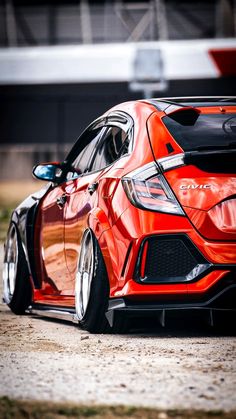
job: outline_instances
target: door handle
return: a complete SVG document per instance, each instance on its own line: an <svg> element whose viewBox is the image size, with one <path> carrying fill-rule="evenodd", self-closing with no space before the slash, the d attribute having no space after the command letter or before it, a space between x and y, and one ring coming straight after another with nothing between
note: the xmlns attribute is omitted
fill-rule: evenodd
<svg viewBox="0 0 236 419"><path fill-rule="evenodd" d="M61 195L61 196L57 198L56 202L59 208L62 209L65 204L67 199L66 194L65 194Z"/></svg>
<svg viewBox="0 0 236 419"><path fill-rule="evenodd" d="M98 182L97 182L90 184L88 187L88 191L91 196L96 190L98 186Z"/></svg>

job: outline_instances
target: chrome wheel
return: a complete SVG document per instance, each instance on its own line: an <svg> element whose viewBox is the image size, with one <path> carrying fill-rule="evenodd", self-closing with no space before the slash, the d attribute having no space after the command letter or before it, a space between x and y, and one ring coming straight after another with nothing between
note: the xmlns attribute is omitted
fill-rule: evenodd
<svg viewBox="0 0 236 419"><path fill-rule="evenodd" d="M17 234L16 229L14 225L12 225L9 232L7 241L5 254L3 268L3 296L5 303L9 304L11 301L14 293L16 281L17 268L18 262L18 249Z"/></svg>
<svg viewBox="0 0 236 419"><path fill-rule="evenodd" d="M84 235L81 246L81 250L76 278L75 295L75 301L76 313L78 320L82 320L84 318L88 305L90 296L91 286L92 281L94 272L94 254L93 239L90 230L87 230Z"/></svg>

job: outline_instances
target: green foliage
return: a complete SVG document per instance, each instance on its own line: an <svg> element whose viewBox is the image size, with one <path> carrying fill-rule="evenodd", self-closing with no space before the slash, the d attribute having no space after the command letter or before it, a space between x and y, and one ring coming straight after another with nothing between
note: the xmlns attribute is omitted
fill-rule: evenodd
<svg viewBox="0 0 236 419"><path fill-rule="evenodd" d="M0 205L0 242L5 240L10 219L12 211L12 208L6 207L1 207Z"/></svg>
<svg viewBox="0 0 236 419"><path fill-rule="evenodd" d="M67 418L72 419L84 419L88 418L99 419L126 419L130 418L137 419L156 419L165 417L166 419L170 419L178 417L178 419L235 419L236 415L236 412L209 411L191 410L168 410L166 411L154 409L129 406L109 406L89 405L91 406L82 405L53 403L44 401L27 401L13 400L3 396L0 400L0 419L63 419Z"/></svg>

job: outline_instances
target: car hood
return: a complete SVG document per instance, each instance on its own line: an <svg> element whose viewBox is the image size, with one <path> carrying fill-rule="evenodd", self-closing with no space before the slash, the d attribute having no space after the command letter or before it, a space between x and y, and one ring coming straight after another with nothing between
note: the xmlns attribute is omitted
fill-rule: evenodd
<svg viewBox="0 0 236 419"><path fill-rule="evenodd" d="M192 223L202 236L208 239L219 240L236 240L236 174L212 173L207 173L192 165L188 165L165 173L166 178L173 190L176 196Z"/></svg>

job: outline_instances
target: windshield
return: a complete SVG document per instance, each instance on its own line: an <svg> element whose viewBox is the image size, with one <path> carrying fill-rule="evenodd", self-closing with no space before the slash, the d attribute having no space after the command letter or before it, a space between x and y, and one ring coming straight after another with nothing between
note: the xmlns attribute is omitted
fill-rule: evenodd
<svg viewBox="0 0 236 419"><path fill-rule="evenodd" d="M172 116L165 116L162 120L173 137L184 151L193 150L199 150L219 148L236 148L236 114L201 114L196 118L191 121L184 121L184 117L178 118L177 113Z"/></svg>

